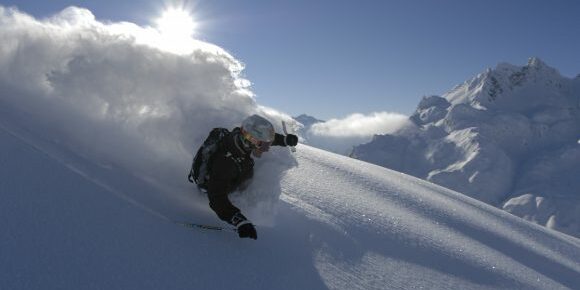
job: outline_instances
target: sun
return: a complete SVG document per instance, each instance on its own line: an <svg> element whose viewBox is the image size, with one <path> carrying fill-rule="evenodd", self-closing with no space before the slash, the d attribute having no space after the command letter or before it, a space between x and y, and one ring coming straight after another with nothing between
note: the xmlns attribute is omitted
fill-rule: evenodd
<svg viewBox="0 0 580 290"><path fill-rule="evenodd" d="M166 6L159 15L158 17L154 18L152 23L154 24L155 36L150 38L150 43L163 50L181 54L190 52L195 42L194 38L198 31L199 27L198 23L192 13L192 9L189 9L187 5L182 4L181 5Z"/></svg>
<svg viewBox="0 0 580 290"><path fill-rule="evenodd" d="M194 35L198 26L192 14L187 10L183 8L179 8L171 7L172 8L167 8L162 12L160 17L155 21L156 27L163 36L171 40L177 41L185 39L188 39Z"/></svg>

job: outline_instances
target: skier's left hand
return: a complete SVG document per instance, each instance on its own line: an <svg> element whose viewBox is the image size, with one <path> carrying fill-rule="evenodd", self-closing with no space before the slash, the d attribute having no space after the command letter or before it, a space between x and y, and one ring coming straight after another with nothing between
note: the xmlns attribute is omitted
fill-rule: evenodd
<svg viewBox="0 0 580 290"><path fill-rule="evenodd" d="M287 146L296 146L298 143L298 137L296 135L292 134L287 134L285 137L284 141Z"/></svg>
<svg viewBox="0 0 580 290"><path fill-rule="evenodd" d="M256 240L257 238L257 233L255 228L252 223L247 222L249 223L244 223L240 226L238 228L238 233L240 238L250 238Z"/></svg>

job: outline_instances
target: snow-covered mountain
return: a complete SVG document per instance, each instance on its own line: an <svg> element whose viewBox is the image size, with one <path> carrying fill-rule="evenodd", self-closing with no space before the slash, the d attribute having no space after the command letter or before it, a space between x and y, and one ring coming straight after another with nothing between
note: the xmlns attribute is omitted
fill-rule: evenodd
<svg viewBox="0 0 580 290"><path fill-rule="evenodd" d="M260 113L278 124L291 118L275 110L259 106L240 75L241 64L223 50L199 41L188 42L189 52L173 50L154 29L123 23L100 23L89 10L72 7L42 21L0 5L0 195L0 289L407 289L571 289L580 284L580 240L527 222L457 192L381 167L299 144L296 154L285 148L275 148L256 161L255 178L245 191L233 193L232 199L257 226L258 240L239 239L234 232L187 229L171 221L187 221L225 226L209 208L207 198L185 180L193 153L213 126L233 127L249 114Z"/></svg>
<svg viewBox="0 0 580 290"><path fill-rule="evenodd" d="M356 147L350 156L416 176L464 193L526 219L575 236L580 236L580 98L580 78L571 79L563 76L537 58L531 58L527 64L521 67L503 63L454 88L442 96L424 97L411 117L414 125L407 126L393 134L375 136L373 141Z"/></svg>
<svg viewBox="0 0 580 290"><path fill-rule="evenodd" d="M314 117L304 114L302 114L293 118L294 122L292 122L293 128L293 133L301 137L301 142L306 144L310 143L307 138L309 130L311 129L313 125L326 122L324 120L320 120Z"/></svg>
<svg viewBox="0 0 580 290"><path fill-rule="evenodd" d="M300 115L292 118L301 124L303 125L304 130L308 130L312 125L319 123L325 122L324 120L320 120L312 116L306 115L307 114L302 114Z"/></svg>

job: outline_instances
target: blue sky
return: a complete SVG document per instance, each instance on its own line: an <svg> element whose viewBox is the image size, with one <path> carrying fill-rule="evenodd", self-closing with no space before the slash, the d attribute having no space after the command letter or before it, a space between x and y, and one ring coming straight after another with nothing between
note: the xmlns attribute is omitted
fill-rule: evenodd
<svg viewBox="0 0 580 290"><path fill-rule="evenodd" d="M523 66L530 56L537 56L566 76L573 77L580 73L580 2L569 0L541 1L537 0L489 1L450 0L430 1L280 1L199 0L187 2L199 24L197 37L225 48L246 65L245 76L251 81L259 103L294 115L305 113L324 119L341 118L349 114L385 111L411 114L423 95L440 94L489 67L493 67L501 61ZM0 1L3 6L14 6L37 17L49 16L70 5L89 8L99 20L127 21L149 26L165 5L151 0L116 1L102 0L80 1Z"/></svg>

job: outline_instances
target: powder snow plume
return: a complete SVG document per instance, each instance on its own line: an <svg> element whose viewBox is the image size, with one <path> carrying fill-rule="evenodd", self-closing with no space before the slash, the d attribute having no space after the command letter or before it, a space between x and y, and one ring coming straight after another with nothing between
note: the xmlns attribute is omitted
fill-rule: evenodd
<svg viewBox="0 0 580 290"><path fill-rule="evenodd" d="M42 135L46 141L61 143L69 150L93 160L99 160L103 165L123 168L147 179L171 183L174 178L183 179L184 168L189 166L193 149L198 147L212 127L220 126L228 128L238 125L243 118L254 113L260 113L274 121L290 117L271 109L259 106L249 88L250 82L240 77L244 65L224 50L214 45L191 38L180 41L178 49L167 44L160 31L151 27L143 27L127 22L114 23L98 21L88 9L70 7L51 17L39 20L16 9L0 6L0 107L2 111L0 122L19 120L17 125L31 131L35 138Z"/></svg>

